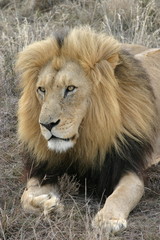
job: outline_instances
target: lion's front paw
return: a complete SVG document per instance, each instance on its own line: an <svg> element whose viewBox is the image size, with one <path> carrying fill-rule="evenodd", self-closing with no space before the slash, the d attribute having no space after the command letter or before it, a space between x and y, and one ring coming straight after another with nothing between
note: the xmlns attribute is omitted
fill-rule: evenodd
<svg viewBox="0 0 160 240"><path fill-rule="evenodd" d="M115 233L119 231L123 230L127 227L127 223L126 219L122 218L117 218L109 216L107 216L107 215L103 209L99 211L93 220L92 224L94 228L101 229L108 234L109 233Z"/></svg>
<svg viewBox="0 0 160 240"><path fill-rule="evenodd" d="M30 212L38 213L43 212L45 216L46 215L52 211L57 211L55 212L61 213L63 210L63 204L60 203L60 201L59 197L56 193L52 192L39 194L39 195L34 193L36 192L31 191L31 189L25 189L25 190L22 196L21 201L23 207L25 211ZM35 188L34 190L36 190Z"/></svg>

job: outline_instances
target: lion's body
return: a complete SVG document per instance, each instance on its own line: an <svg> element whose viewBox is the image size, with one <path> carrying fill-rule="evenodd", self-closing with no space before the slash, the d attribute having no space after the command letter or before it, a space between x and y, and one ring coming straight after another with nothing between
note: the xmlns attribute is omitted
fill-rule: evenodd
<svg viewBox="0 0 160 240"><path fill-rule="evenodd" d="M112 38L105 35L96 33L87 27L84 28L76 28L65 34L56 35L51 39L32 44L21 53L17 62L17 68L21 73L21 85L23 90L19 105L18 119L19 123L19 137L34 159L27 162L30 178L43 183L43 187L48 184L57 184L57 178L65 173L76 175L82 183L86 180L95 184L99 193L110 195L104 207L97 215L95 222L101 225L110 223L112 231L116 231L126 226L125 220L132 208L137 204L143 193L143 185L142 176L144 169L152 163L153 153L158 141L158 125L160 109L160 83L159 79L160 73L160 55L158 50L149 50L144 46L122 45ZM117 214L118 206L114 206L114 199L123 205L123 199L128 198L126 209ZM23 203L26 208L33 204L29 202L26 191L22 198ZM122 191L126 181L131 183ZM113 219L118 219L117 226ZM135 190L135 197L131 196ZM101 218L106 218L103 222Z"/></svg>

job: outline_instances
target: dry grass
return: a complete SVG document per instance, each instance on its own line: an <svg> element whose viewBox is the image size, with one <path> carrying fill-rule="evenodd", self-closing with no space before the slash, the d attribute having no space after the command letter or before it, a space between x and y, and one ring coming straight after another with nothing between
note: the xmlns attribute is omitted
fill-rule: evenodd
<svg viewBox="0 0 160 240"><path fill-rule="evenodd" d="M155 1L147 0L66 0L49 0L45 1L37 0L13 0L0 0L0 96L0 106L1 110L0 117L0 205L0 239L9 240L47 240L51 239L60 240L85 240L104 239L99 232L99 237L92 231L90 223L92 217L100 206L97 201L87 196L73 196L77 191L77 185L72 179L70 185L63 185L66 180L61 180L61 189L64 193L63 198L66 208L62 216L52 216L46 219L42 216L27 215L22 210L20 204L20 198L24 185L20 180L22 169L20 149L17 143L16 136L16 126L17 122L16 115L17 101L19 93L16 77L14 71L14 64L17 53L25 46L34 41L39 40L51 35L55 29L66 25L71 27L81 24L88 24L97 29L112 34L122 42L137 43L152 47L157 47L160 42L160 9L159 0ZM160 187L160 165L159 167L150 170L149 175L149 182L145 195L140 203L130 216L127 230L109 239L114 240L158 240L160 232Z"/></svg>

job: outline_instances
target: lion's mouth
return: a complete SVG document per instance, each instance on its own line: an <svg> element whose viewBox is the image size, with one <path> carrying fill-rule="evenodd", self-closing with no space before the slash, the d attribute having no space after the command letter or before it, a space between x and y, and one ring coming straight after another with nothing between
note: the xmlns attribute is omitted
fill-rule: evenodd
<svg viewBox="0 0 160 240"><path fill-rule="evenodd" d="M76 135L73 136L75 137L67 138L61 138L54 135L52 135L48 140L48 147L49 149L54 151L58 153L66 152L69 149L73 147L76 141L75 142L76 138Z"/></svg>
<svg viewBox="0 0 160 240"><path fill-rule="evenodd" d="M48 140L48 141L53 140L51 139L58 140L67 141L74 140L75 136L74 136L70 138L61 138L57 137L54 135L52 135Z"/></svg>

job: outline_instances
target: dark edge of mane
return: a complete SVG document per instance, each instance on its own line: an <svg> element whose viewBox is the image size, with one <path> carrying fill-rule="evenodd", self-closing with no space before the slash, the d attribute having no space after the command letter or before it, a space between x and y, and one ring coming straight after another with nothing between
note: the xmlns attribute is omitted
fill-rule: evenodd
<svg viewBox="0 0 160 240"><path fill-rule="evenodd" d="M53 184L58 182L58 178L62 176L66 173L69 175L75 175L82 185L82 187L85 183L87 178L87 184L95 187L95 192L100 196L109 196L113 191L116 186L123 175L128 172L132 172L139 176L142 180L147 161L153 151L152 143L152 139L150 140L141 139L136 136L137 140L135 140L125 135L124 137L127 143L127 144L120 142L121 151L117 152L113 146L110 151L106 153L106 158L100 170L97 158L97 167L87 169L83 176L78 172L79 168L78 164L71 159L69 159L66 155L66 159L60 164L49 169L47 169L48 161L44 161L36 164L36 161L33 160L32 156L29 157L26 163L26 170L28 173L28 177L37 177L42 185L49 183ZM149 78L145 71L139 62L133 58L132 55L125 51L123 51L124 56L126 55L132 58L132 62L136 64L142 71L138 72L136 78L148 82L145 86L151 93L151 101L154 101L154 95L150 86L149 83ZM60 47L61 45L62 47L64 39L68 32L69 31L58 34L54 34ZM118 66L115 70L115 74L120 74L123 79L124 75L122 68L128 67L126 62L122 67ZM153 134L155 129L153 124ZM128 73L131 71L128 69ZM97 154L98 157L98 151Z"/></svg>
<svg viewBox="0 0 160 240"><path fill-rule="evenodd" d="M60 177L67 173L70 176L75 176L77 180L81 185L80 189L84 194L84 189L87 182L87 186L89 194L93 192L101 198L102 196L105 197L111 194L121 178L124 175L128 172L132 172L139 176L143 180L145 167L148 158L150 157L153 150L151 143L142 141L136 141L132 139L125 135L126 142L127 140L127 145L121 143L121 147L122 153L116 151L114 147L106 154L106 158L100 170L99 166L95 169L88 169L83 176L78 171L78 167L75 162L71 164L71 161L67 158L59 165L47 170L48 161L41 162L37 165L31 156L26 163L26 169L28 173L27 177L37 177L42 185L47 184L57 184Z"/></svg>
<svg viewBox="0 0 160 240"><path fill-rule="evenodd" d="M68 35L70 30L69 27L65 27L65 28L60 29L62 30L55 31L55 33L53 35L57 41L58 44L60 48L63 46L64 40L67 36Z"/></svg>
<svg viewBox="0 0 160 240"><path fill-rule="evenodd" d="M139 60L134 58L134 57L131 53L124 49L121 49L120 52L123 57L128 58L132 61L132 65L137 68L137 71L135 70L136 75L134 76L140 81L141 79L144 83L144 79L147 84L144 86L150 91L151 95L151 99L149 99L153 102L155 101L155 97L156 98L152 88L151 85L150 77L144 68ZM121 65L117 65L115 69L115 76L118 76L119 79L121 75L121 78L126 78L125 73L125 71L122 71L121 68L122 68ZM128 63L125 61L123 61L123 68L128 68ZM128 71L130 70L129 68Z"/></svg>

